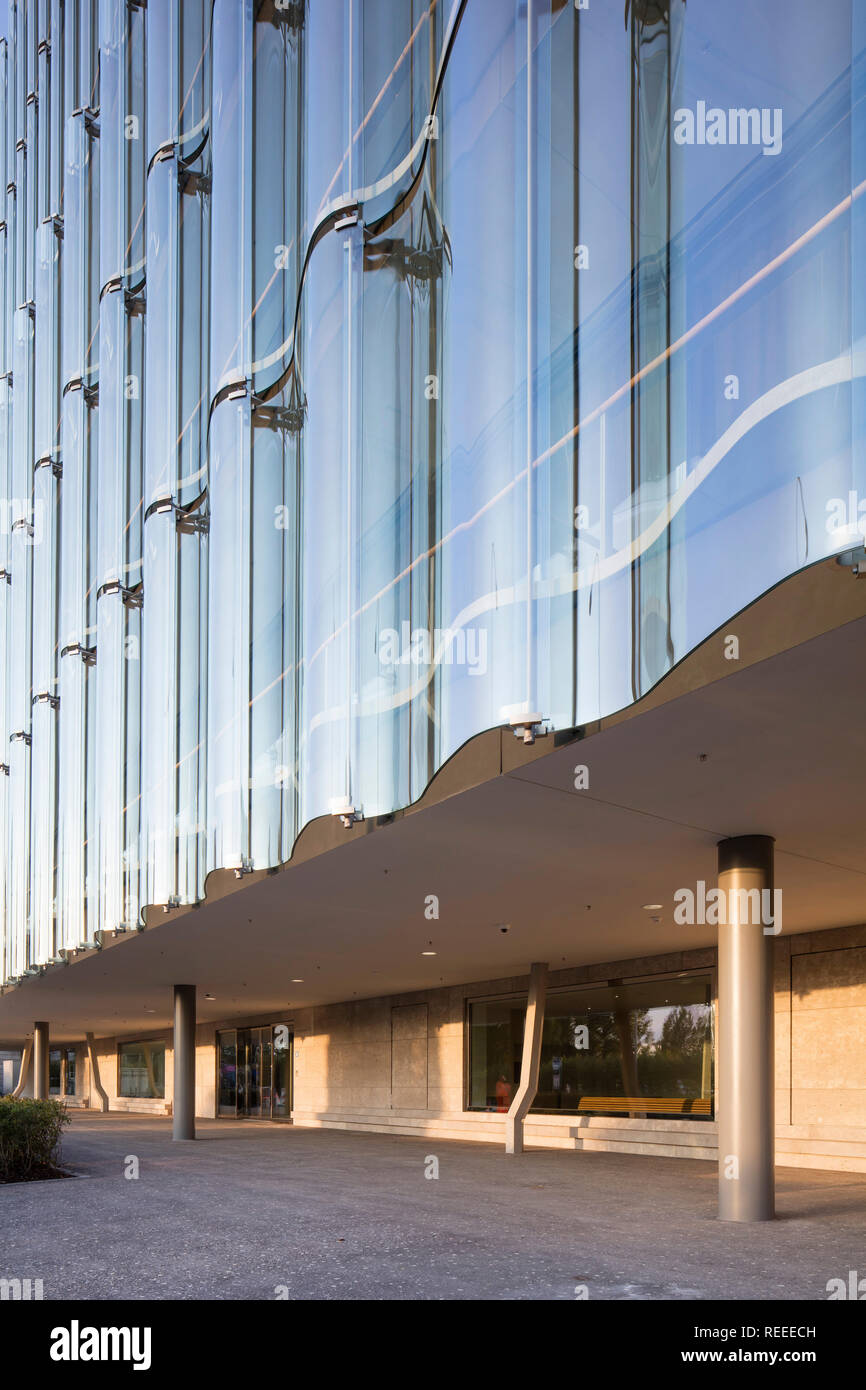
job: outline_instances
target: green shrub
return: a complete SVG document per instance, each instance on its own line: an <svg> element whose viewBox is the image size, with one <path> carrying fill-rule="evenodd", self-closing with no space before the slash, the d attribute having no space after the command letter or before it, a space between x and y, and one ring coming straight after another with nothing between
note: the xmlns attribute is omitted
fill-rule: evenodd
<svg viewBox="0 0 866 1390"><path fill-rule="evenodd" d="M0 1182L6 1183L53 1176L59 1163L62 1129L70 1121L65 1106L57 1100L20 1099L9 1096L0 1098Z"/></svg>

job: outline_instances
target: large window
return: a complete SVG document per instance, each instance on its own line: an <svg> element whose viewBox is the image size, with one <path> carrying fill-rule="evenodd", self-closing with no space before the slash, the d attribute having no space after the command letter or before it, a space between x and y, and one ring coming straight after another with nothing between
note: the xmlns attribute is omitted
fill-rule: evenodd
<svg viewBox="0 0 866 1390"><path fill-rule="evenodd" d="M137 1098L163 1098L165 1094L165 1041L142 1041L120 1044L118 1051L118 1093L120 1097Z"/></svg>
<svg viewBox="0 0 866 1390"><path fill-rule="evenodd" d="M540 1113L605 1114L646 1117L674 1116L707 1119L713 1116L713 1045L711 983L709 976L689 976L670 979L654 979L623 984L607 983L547 994L539 1084L533 1110ZM469 1006L469 1109L507 1112L520 1076L526 996L478 1001Z"/></svg>

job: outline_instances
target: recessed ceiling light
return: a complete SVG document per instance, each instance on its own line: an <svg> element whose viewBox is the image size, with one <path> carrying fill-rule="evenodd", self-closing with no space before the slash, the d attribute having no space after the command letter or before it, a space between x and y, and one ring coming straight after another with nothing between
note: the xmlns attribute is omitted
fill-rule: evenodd
<svg viewBox="0 0 866 1390"><path fill-rule="evenodd" d="M291 982L294 983L304 983L303 979L299 978L293 978Z"/></svg>
<svg viewBox="0 0 866 1390"><path fill-rule="evenodd" d="M660 911L663 905L660 903L648 903L643 905L643 910L650 911Z"/></svg>
<svg viewBox="0 0 866 1390"><path fill-rule="evenodd" d="M206 993L204 996L205 999L210 1000L214 1000L215 998L214 994Z"/></svg>
<svg viewBox="0 0 866 1390"><path fill-rule="evenodd" d="M435 956L437 953L431 950L421 952L422 956Z"/></svg>

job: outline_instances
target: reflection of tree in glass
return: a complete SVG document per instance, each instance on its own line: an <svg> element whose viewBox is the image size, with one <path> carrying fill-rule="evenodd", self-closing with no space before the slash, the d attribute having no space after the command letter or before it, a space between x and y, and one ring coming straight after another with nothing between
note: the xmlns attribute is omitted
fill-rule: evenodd
<svg viewBox="0 0 866 1390"><path fill-rule="evenodd" d="M687 1006L680 1005L670 1011L664 1021L660 1042L660 1050L665 1053L689 1057L700 1054L703 1044L707 1037L707 1026L703 1011L698 1012Z"/></svg>
<svg viewBox="0 0 866 1390"><path fill-rule="evenodd" d="M605 1057L618 1054L620 1050L620 1040L614 1013L605 1011L589 1011L546 1018L544 1030L544 1052L569 1053L576 1050L579 1054ZM640 1050L651 1042L650 1016L647 1010L630 1010L629 1015L635 1047ZM579 1046L579 1030L585 1026L588 1031L588 1047Z"/></svg>
<svg viewBox="0 0 866 1390"><path fill-rule="evenodd" d="M649 1011L644 1009L630 1010L630 1016L636 1052L643 1052L653 1043L650 1016Z"/></svg>

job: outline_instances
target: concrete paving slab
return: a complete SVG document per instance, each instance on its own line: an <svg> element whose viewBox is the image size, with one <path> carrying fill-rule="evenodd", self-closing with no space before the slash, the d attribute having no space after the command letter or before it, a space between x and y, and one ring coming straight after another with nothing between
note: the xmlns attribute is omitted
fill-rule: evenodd
<svg viewBox="0 0 866 1390"><path fill-rule="evenodd" d="M170 1120L126 1115L76 1115L64 1141L63 1164L89 1179L0 1187L1 1276L42 1278L45 1299L272 1300L284 1289L292 1300L575 1300L583 1285L590 1300L827 1300L827 1281L866 1271L866 1177L857 1174L778 1169L778 1220L750 1227L716 1221L716 1166L704 1161L608 1154L531 1151L514 1158L486 1145L232 1121L199 1121L197 1141L172 1144ZM431 1156L438 1160L438 1178L425 1178Z"/></svg>

